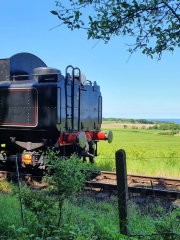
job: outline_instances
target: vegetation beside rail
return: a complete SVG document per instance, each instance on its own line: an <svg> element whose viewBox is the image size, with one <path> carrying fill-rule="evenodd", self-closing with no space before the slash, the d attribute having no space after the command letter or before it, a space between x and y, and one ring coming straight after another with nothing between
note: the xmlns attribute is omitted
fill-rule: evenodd
<svg viewBox="0 0 180 240"><path fill-rule="evenodd" d="M97 199L92 197L92 192L81 193L84 182L87 173L86 169L92 168L85 163L83 165L81 160L74 156L70 159L59 159L52 150L47 152L50 165L49 170L44 181L49 184L49 188L39 191L28 188L23 183L21 186L21 191L16 187L11 185L5 181L0 181L0 217L0 239L4 239L8 240L15 239L37 239L41 240L50 239L59 239L64 240L68 239L83 240L111 240L140 239L136 235L144 235L143 239L152 239L160 240L164 239L165 233L170 232L174 234L173 239L176 240L180 234L179 223L180 225L180 209L165 208L161 204L158 199L152 204L150 203L140 207L132 202L129 204L128 235L135 235L132 237L125 236L119 233L119 217L117 199L115 196L111 196L107 201L97 201ZM20 199L23 204L23 209L20 203ZM157 233L159 235L151 235ZM150 235L150 238L145 235Z"/></svg>
<svg viewBox="0 0 180 240"><path fill-rule="evenodd" d="M112 239L121 240L128 238L119 234L119 220L116 197L112 196L107 202L100 202L93 198L86 195L72 195L66 200L63 206L63 216L61 226L57 228L58 217L57 219L58 203L54 201L53 197L51 198L52 206L48 214L44 210L46 206L45 198L41 194L41 201L38 197L40 193L36 194L32 194L31 201L34 201L35 207L39 206L38 213L42 212L40 216L29 207L25 205L24 217L25 215L25 223L24 228L22 223L19 200L18 197L10 194L0 194L0 214L1 218L0 223L0 239L20 239L37 239L41 240L48 239L60 239L64 240L68 239L85 240L114 240ZM128 228L131 235L141 234L142 235L167 232L175 232L180 234L179 223L180 225L180 209L169 209L169 212L161 206L159 200L157 199L156 203L147 205L141 208L132 202L130 203L129 214L129 223ZM163 234L160 236L149 237L143 239L163 240ZM139 239L136 237L130 238L134 240ZM174 240L179 238L173 237Z"/></svg>

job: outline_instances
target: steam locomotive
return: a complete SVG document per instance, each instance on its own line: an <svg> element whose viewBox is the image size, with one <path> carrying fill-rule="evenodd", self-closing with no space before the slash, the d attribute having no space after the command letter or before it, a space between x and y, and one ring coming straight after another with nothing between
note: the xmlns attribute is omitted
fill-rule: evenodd
<svg viewBox="0 0 180 240"><path fill-rule="evenodd" d="M113 137L112 132L106 133L101 132L102 114L102 98L100 88L95 81L93 82L86 80L85 75L81 73L81 70L70 65L65 69L65 76L62 75L60 70L53 68L49 68L41 59L34 55L29 53L18 53L7 59L0 59L0 162L9 163L14 156L18 156L18 160L23 167L28 167L44 169L46 163L45 156L42 155L41 151L45 151L48 147L60 150L61 156L69 156L75 152L78 157L89 158L92 163L97 153L97 142L100 140L107 140L111 144Z"/></svg>

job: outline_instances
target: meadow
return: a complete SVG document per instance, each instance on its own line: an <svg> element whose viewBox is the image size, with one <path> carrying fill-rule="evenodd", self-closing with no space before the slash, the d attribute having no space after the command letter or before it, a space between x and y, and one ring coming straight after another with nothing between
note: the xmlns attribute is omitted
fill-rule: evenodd
<svg viewBox="0 0 180 240"><path fill-rule="evenodd" d="M108 142L104 141L99 142L98 147L98 152L99 156L95 160L95 165L97 169L105 170L110 171L115 171L115 152L120 149L124 149L126 153L127 163L127 172L129 173L171 177L180 178L180 134L172 135L161 135L157 134L162 130L154 129L141 129L143 124L128 124L125 130L123 126L126 124L106 123L108 124L102 124L102 131L107 132L112 129L113 133L113 141L110 145ZM131 125L135 125L137 129L132 129ZM151 125L147 123L146 128Z"/></svg>

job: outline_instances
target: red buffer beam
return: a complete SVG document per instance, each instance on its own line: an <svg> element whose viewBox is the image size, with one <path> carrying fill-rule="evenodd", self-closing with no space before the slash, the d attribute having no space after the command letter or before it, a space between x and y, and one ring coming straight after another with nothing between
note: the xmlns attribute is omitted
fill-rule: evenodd
<svg viewBox="0 0 180 240"><path fill-rule="evenodd" d="M90 132L85 132L67 133L61 133L59 138L59 142L60 146L67 145L74 145L79 144L82 148L85 147L87 141L93 141L108 140L108 143L111 143L113 139L113 135L112 131L110 131L107 133L100 132L94 131L88 131Z"/></svg>

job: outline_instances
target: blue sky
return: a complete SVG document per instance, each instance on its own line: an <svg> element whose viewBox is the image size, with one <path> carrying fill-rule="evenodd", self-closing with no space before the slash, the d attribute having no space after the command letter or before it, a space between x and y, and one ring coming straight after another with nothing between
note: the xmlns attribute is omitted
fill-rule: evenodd
<svg viewBox="0 0 180 240"><path fill-rule="evenodd" d="M78 30L72 31L64 26L59 27L49 31L52 28L60 24L58 18L50 13L51 10L56 10L55 1L51 0L46 1L40 0L33 0L29 1L19 0L0 0L0 30L1 34L0 43L0 58L8 58L17 53L22 52L28 52L36 55L42 59L48 66L58 68L64 74L66 66L71 64L76 67L79 67L89 80L96 81L100 86L103 98L103 117L110 117L135 118L180 118L180 70L180 63L179 59L180 53L180 49L176 48L174 54L167 52L164 53L161 61L157 62L155 58L153 60L145 56L139 51L132 55L128 63L129 54L125 43L132 42L132 39L119 37L114 38L107 44L100 42L93 48L97 41L87 40L87 34L82 30Z"/></svg>

